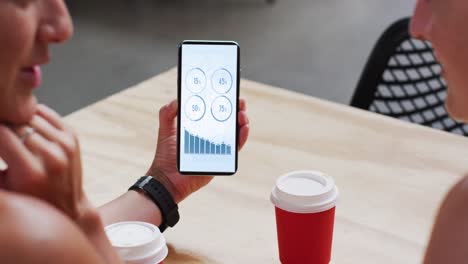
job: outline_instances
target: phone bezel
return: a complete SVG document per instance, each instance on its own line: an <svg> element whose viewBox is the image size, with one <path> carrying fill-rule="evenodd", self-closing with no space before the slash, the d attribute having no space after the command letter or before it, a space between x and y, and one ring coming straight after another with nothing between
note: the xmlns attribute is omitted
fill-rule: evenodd
<svg viewBox="0 0 468 264"><path fill-rule="evenodd" d="M178 49L178 75L177 79L178 93L178 107L177 128L177 168L179 173L185 175L205 175L228 176L233 175L237 172L238 168L238 159L239 125L238 115L239 109L240 85L240 47L238 43L234 41L216 41L194 40L184 40L179 44ZM237 77L236 88L237 92L236 99L236 119L235 152L235 168L234 172L204 172L182 171L180 169L181 148L180 143L181 114L181 109L182 105L181 100L181 79L182 50L182 45L233 45L237 47Z"/></svg>

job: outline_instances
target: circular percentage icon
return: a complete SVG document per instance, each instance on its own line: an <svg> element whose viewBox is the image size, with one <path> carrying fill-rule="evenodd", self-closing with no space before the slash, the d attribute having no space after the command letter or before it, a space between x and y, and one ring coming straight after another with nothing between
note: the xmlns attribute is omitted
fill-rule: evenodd
<svg viewBox="0 0 468 264"><path fill-rule="evenodd" d="M215 91L220 94L225 94L229 92L232 86L232 76L230 72L225 69L219 69L213 74L212 79L212 86Z"/></svg>
<svg viewBox="0 0 468 264"><path fill-rule="evenodd" d="M186 77L186 85L188 89L192 92L196 94L200 93L206 86L206 76L204 72L200 69L199 68L195 68L191 70L190 70Z"/></svg>
<svg viewBox="0 0 468 264"><path fill-rule="evenodd" d="M211 111L213 116L217 121L222 122L223 122L229 119L232 113L232 104L230 100L227 97L223 96L218 96L213 102L211 107Z"/></svg>
<svg viewBox="0 0 468 264"><path fill-rule="evenodd" d="M206 109L206 105L204 101L200 96L194 95L187 100L185 104L185 113L187 117L188 118L193 121L198 121L204 117Z"/></svg>

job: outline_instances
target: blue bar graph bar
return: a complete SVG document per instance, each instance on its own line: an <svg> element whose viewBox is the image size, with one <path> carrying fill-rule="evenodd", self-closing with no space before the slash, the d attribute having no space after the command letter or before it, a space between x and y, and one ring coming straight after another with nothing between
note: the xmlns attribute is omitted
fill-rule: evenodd
<svg viewBox="0 0 468 264"><path fill-rule="evenodd" d="M199 154L222 155L231 155L231 150L232 150L231 146L224 143L216 144L208 140L196 135L191 134L188 130L184 130L184 152L187 154Z"/></svg>
<svg viewBox="0 0 468 264"><path fill-rule="evenodd" d="M194 143L195 140L193 135L190 135L190 146L189 153L193 154L194 152L194 145L195 141Z"/></svg>
<svg viewBox="0 0 468 264"><path fill-rule="evenodd" d="M221 146L221 154L224 155L226 154L226 145L223 143Z"/></svg>
<svg viewBox="0 0 468 264"><path fill-rule="evenodd" d="M199 154L200 153L199 150L199 145L200 141L199 137L195 137L195 154Z"/></svg>

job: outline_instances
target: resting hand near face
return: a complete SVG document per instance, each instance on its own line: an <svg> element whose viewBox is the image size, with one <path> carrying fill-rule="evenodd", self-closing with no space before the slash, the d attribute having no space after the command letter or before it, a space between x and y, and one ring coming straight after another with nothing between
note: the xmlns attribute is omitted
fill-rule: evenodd
<svg viewBox="0 0 468 264"><path fill-rule="evenodd" d="M58 114L44 105L39 105L35 114L27 126L13 127L0 123L0 155L9 167L4 171L0 172L1 188L10 191L35 197L52 205L71 219L81 230L105 260L115 263L119 263L118 257L112 248L105 235L102 222L97 211L86 198L82 186L82 174L79 144L74 132L66 126Z"/></svg>
<svg viewBox="0 0 468 264"><path fill-rule="evenodd" d="M76 221L83 219L92 209L84 194L82 187L82 174L79 145L75 134L66 126L57 113L43 105L38 105L36 113L28 126L12 127L0 124L0 155L8 165L8 169L1 174L3 188L12 191L30 195L45 201L53 205L72 219Z"/></svg>

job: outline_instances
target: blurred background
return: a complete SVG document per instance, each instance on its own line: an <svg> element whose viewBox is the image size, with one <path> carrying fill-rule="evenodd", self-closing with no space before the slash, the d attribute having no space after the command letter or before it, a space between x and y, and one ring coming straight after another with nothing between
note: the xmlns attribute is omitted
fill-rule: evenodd
<svg viewBox="0 0 468 264"><path fill-rule="evenodd" d="M65 115L176 66L177 62L177 44L185 39L207 39L236 40L241 46L241 57L242 77L337 102L348 104L372 47L385 28L399 18L411 15L416 0L277 0L273 3L262 0L188 0L76 0L67 2L76 27L74 37L65 45L57 45L52 48L52 62L44 68L44 84L37 92L39 99Z"/></svg>

